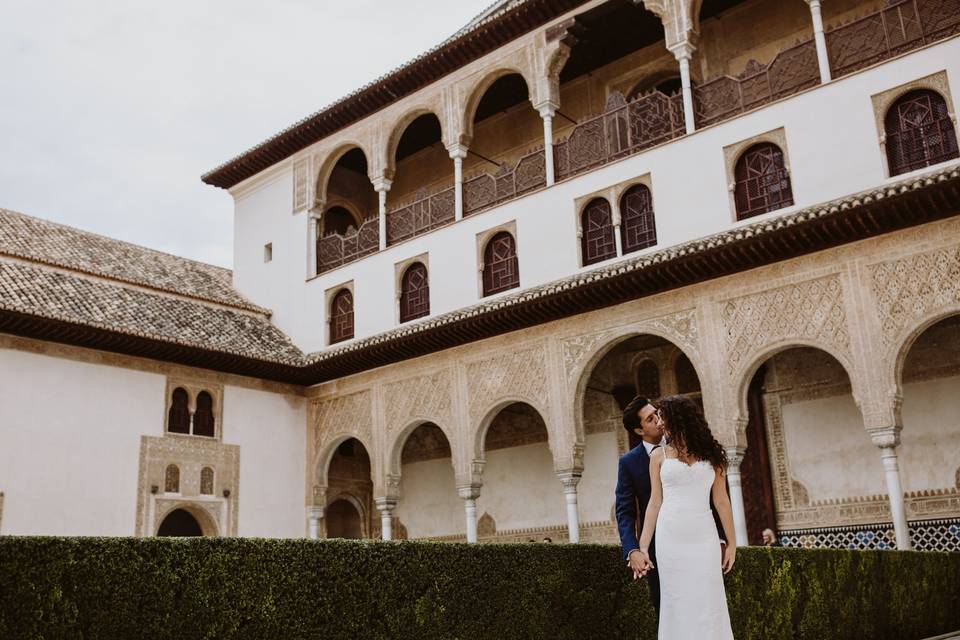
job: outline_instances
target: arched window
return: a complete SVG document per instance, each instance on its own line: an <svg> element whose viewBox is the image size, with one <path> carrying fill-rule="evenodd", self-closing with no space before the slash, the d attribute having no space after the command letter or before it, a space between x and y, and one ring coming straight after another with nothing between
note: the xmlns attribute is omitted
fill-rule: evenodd
<svg viewBox="0 0 960 640"><path fill-rule="evenodd" d="M210 394L206 391L202 391L197 395L196 408L193 423L193 431L194 435L211 437L215 437L215 423L213 411L213 400Z"/></svg>
<svg viewBox="0 0 960 640"><path fill-rule="evenodd" d="M353 338L354 334L354 306L352 293L347 289L343 289L334 296L331 304L330 315L330 343L332 344Z"/></svg>
<svg viewBox="0 0 960 640"><path fill-rule="evenodd" d="M180 471L176 464L171 464L166 467L165 474L165 480L164 491L168 493L179 493L180 481Z"/></svg>
<svg viewBox="0 0 960 640"><path fill-rule="evenodd" d="M203 495L213 495L214 491L214 472L212 468L208 467L203 467L201 471L200 482L200 493Z"/></svg>
<svg viewBox="0 0 960 640"><path fill-rule="evenodd" d="M504 231L496 234L487 244L484 250L483 279L483 295L486 296L520 286L519 285L519 272L515 241L511 234Z"/></svg>
<svg viewBox="0 0 960 640"><path fill-rule="evenodd" d="M609 202L602 198L597 198L588 202L581 215L581 231L582 259L584 266L596 263L616 256L616 246L612 212Z"/></svg>
<svg viewBox="0 0 960 640"><path fill-rule="evenodd" d="M430 311L428 273L424 263L417 262L406 269L401 280L400 313L400 323L429 315Z"/></svg>
<svg viewBox="0 0 960 640"><path fill-rule="evenodd" d="M777 145L770 143L759 143L748 148L738 160L735 169L735 200L738 221L747 218L792 205L793 201L790 178L786 168L782 150Z"/></svg>
<svg viewBox="0 0 960 640"><path fill-rule="evenodd" d="M174 433L189 434L190 428L189 398L187 392L182 388L177 387L172 393L171 404L168 414L168 423L167 428L168 432Z"/></svg>
<svg viewBox="0 0 960 640"><path fill-rule="evenodd" d="M621 223L621 236L622 254L626 254L655 245L657 241L651 191L646 185L640 184L632 187L625 192L620 201Z"/></svg>
<svg viewBox="0 0 960 640"><path fill-rule="evenodd" d="M639 364L636 374L637 384L637 395L645 397L649 399L656 399L661 395L661 391L658 367L653 360L647 359Z"/></svg>
<svg viewBox="0 0 960 640"><path fill-rule="evenodd" d="M944 98L935 91L923 89L909 92L898 99L888 110L884 122L888 163L891 176L908 172L959 157L957 135Z"/></svg>

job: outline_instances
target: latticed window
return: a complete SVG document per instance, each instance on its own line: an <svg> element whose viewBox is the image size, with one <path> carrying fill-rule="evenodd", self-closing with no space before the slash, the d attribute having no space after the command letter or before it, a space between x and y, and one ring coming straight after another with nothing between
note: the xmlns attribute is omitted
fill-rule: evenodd
<svg viewBox="0 0 960 640"><path fill-rule="evenodd" d="M200 493L203 495L213 495L214 491L214 472L212 468L208 467L204 467L201 471L200 482Z"/></svg>
<svg viewBox="0 0 960 640"><path fill-rule="evenodd" d="M891 176L901 174L959 157L957 135L944 98L937 92L930 90L917 90L905 94L890 107L885 117L886 151Z"/></svg>
<svg viewBox="0 0 960 640"><path fill-rule="evenodd" d="M177 387L172 394L170 408L168 414L168 423L167 428L168 432L174 433L189 434L190 428L189 398L185 389Z"/></svg>
<svg viewBox="0 0 960 640"><path fill-rule="evenodd" d="M354 306L352 293L347 289L343 289L336 294L333 299L331 304L330 319L330 344L350 339L354 337Z"/></svg>
<svg viewBox="0 0 960 640"><path fill-rule="evenodd" d="M519 286L519 272L515 241L512 235L507 232L499 232L487 244L484 251L483 278L483 295L489 295Z"/></svg>
<svg viewBox="0 0 960 640"><path fill-rule="evenodd" d="M215 422L213 410L213 400L211 395L205 391L198 393L196 407L193 422L193 431L194 435L211 437L215 437Z"/></svg>
<svg viewBox="0 0 960 640"><path fill-rule="evenodd" d="M430 311L428 273L424 264L417 262L407 268L403 275L401 282L400 313L400 322L404 322L429 315Z"/></svg>
<svg viewBox="0 0 960 640"><path fill-rule="evenodd" d="M621 237L622 253L626 254L655 245L657 241L651 191L646 185L640 184L632 187L625 192L620 201L621 223Z"/></svg>
<svg viewBox="0 0 960 640"><path fill-rule="evenodd" d="M792 205L793 201L789 174L786 169L782 150L773 143L760 143L749 148L741 156L737 162L735 170L735 198L737 217L740 220Z"/></svg>
<svg viewBox="0 0 960 640"><path fill-rule="evenodd" d="M608 201L602 198L596 198L588 203L581 215L581 231L582 259L584 265L590 265L616 256L616 244L611 206Z"/></svg>
<svg viewBox="0 0 960 640"><path fill-rule="evenodd" d="M654 360L646 359L639 364L636 374L637 382L637 395L651 399L656 399L661 395L661 391L659 374L659 370Z"/></svg>
<svg viewBox="0 0 960 640"><path fill-rule="evenodd" d="M164 491L168 493L179 493L180 479L180 470L175 464L171 464L166 467L165 474L165 480Z"/></svg>

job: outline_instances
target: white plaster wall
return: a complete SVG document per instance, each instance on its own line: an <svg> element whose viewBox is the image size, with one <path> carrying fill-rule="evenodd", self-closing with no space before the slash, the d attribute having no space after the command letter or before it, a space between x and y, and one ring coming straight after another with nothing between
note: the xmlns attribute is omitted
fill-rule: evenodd
<svg viewBox="0 0 960 640"><path fill-rule="evenodd" d="M224 443L240 445L240 473L238 531L239 536L272 537L303 537L306 529L304 492L306 432L306 404L303 398L228 386L224 390Z"/></svg>
<svg viewBox="0 0 960 640"><path fill-rule="evenodd" d="M487 462L483 475L483 488L477 503L478 519L485 511L495 519L498 532L507 530L566 524L566 505L561 482L554 473L551 454L546 443L533 444L490 451L485 454Z"/></svg>
<svg viewBox="0 0 960 640"><path fill-rule="evenodd" d="M607 432L587 435L584 456L584 469L582 478L578 488L579 492L578 501L580 518L581 522L610 521L617 479L619 452L616 432Z"/></svg>
<svg viewBox="0 0 960 640"><path fill-rule="evenodd" d="M862 417L851 394L827 398L786 404L781 409L791 476L807 488L811 501L849 497L886 494L886 489L879 449L873 444L863 427Z"/></svg>
<svg viewBox="0 0 960 640"><path fill-rule="evenodd" d="M914 383L905 384L903 391L903 429L901 435L902 444L899 449L901 476L905 492L955 487L955 475L960 466L960 377L955 376Z"/></svg>
<svg viewBox="0 0 960 640"><path fill-rule="evenodd" d="M307 247L306 214L291 215L292 177L288 160L234 188L236 203L235 228L235 280L240 290L254 301L275 311L275 321L303 350L312 351L326 347L325 291L344 282L354 281L357 339L395 328L394 264L425 252L430 253L432 314L440 314L479 302L476 234L502 223L516 219L521 288L531 287L578 272L574 198L644 174L651 173L659 244L654 250L736 226L729 200L722 147L784 126L796 207L766 214L771 217L883 184L889 180L884 174L870 95L946 68L955 104L960 102L960 38L954 38L703 130L479 214L305 282ZM261 251L265 242L274 242L274 262L264 265Z"/></svg>
<svg viewBox="0 0 960 640"><path fill-rule="evenodd" d="M405 464L401 468L400 500L394 512L406 528L409 538L417 538L465 533L466 529L464 506L464 502L458 495L453 467L450 457Z"/></svg>
<svg viewBox="0 0 960 640"><path fill-rule="evenodd" d="M140 435L159 436L163 434L165 378L160 375L80 362L13 350L0 350L0 490L5 493L2 532L6 535L78 535L129 536L135 533Z"/></svg>

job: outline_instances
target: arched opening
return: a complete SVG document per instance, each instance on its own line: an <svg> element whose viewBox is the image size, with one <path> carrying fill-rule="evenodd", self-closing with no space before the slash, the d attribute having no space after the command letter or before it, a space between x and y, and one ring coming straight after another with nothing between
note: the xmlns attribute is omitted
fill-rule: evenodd
<svg viewBox="0 0 960 640"><path fill-rule="evenodd" d="M645 184L638 184L629 188L622 196L620 202L621 228L621 246L623 255L653 246L657 243L656 229L651 191Z"/></svg>
<svg viewBox="0 0 960 640"><path fill-rule="evenodd" d="M439 426L428 422L416 427L405 440L400 455L400 500L394 512L395 519L401 521L408 538L430 538L462 534L465 530L463 503L457 492L450 443Z"/></svg>
<svg viewBox="0 0 960 640"><path fill-rule="evenodd" d="M333 344L354 338L354 305L352 292L348 289L341 289L333 298L330 305L329 336L329 343Z"/></svg>
<svg viewBox="0 0 960 640"><path fill-rule="evenodd" d="M605 198L595 198L586 205L581 214L581 253L583 266L588 266L615 257L617 253L612 211L610 204Z"/></svg>
<svg viewBox="0 0 960 640"><path fill-rule="evenodd" d="M483 474L483 488L478 503L478 517L488 513L496 529L501 535L512 530L536 527L548 527L557 529L554 537L566 535L564 503L562 486L554 471L553 459L548 442L548 433L543 418L535 408L526 403L516 402L503 407L492 419L484 437L484 454L486 463Z"/></svg>
<svg viewBox="0 0 960 640"><path fill-rule="evenodd" d="M193 429L194 435L210 437L215 437L215 421L213 409L213 399L209 392L202 391L197 395L196 408L193 421L194 425Z"/></svg>
<svg viewBox="0 0 960 640"><path fill-rule="evenodd" d="M783 151L775 144L764 142L752 146L742 153L735 165L735 186L734 195L737 219L741 220L793 205L791 182L786 166Z"/></svg>
<svg viewBox="0 0 960 640"><path fill-rule="evenodd" d="M324 212L318 226L316 242L317 273L322 273L374 252L379 248L378 196L368 176L368 163L364 152L357 146L343 153L331 169L326 181L325 202L328 208Z"/></svg>
<svg viewBox="0 0 960 640"><path fill-rule="evenodd" d="M344 499L338 499L329 505L325 511L327 523L327 538L356 539L363 539L363 533L360 513L351 501Z"/></svg>
<svg viewBox="0 0 960 640"><path fill-rule="evenodd" d="M960 488L960 431L957 427L960 414L960 315L953 315L937 322L923 331L909 347L905 355L900 376L903 397L901 445L899 449L901 479L908 500L924 492L931 493ZM960 551L960 540L945 531L951 526L960 527L960 513L955 509L926 516L937 519L942 523L937 525L930 522L911 522L912 537L915 548L933 550Z"/></svg>
<svg viewBox="0 0 960 640"><path fill-rule="evenodd" d="M170 464L165 468L164 489L165 493L180 493L180 471L178 466L174 464Z"/></svg>
<svg viewBox="0 0 960 640"><path fill-rule="evenodd" d="M171 433L189 434L190 426L189 397L185 389L177 387L172 393L170 408L168 414L167 430Z"/></svg>
<svg viewBox="0 0 960 640"><path fill-rule="evenodd" d="M542 120L530 103L527 83L519 73L509 73L498 78L486 88L472 112L466 114L472 123L473 135L468 157L464 163L465 178L464 187L464 214L468 215L545 184Z"/></svg>
<svg viewBox="0 0 960 640"><path fill-rule="evenodd" d="M373 487L370 457L364 445L356 438L349 438L338 445L336 450L331 458L327 472L327 494L333 498L325 513L324 522L326 527L327 537L348 537L341 534L352 531L354 513L358 514L360 533L356 537L371 537L371 515L373 511ZM343 501L348 495L352 513L344 507L337 507L343 511L331 513L330 508L338 501Z"/></svg>
<svg viewBox="0 0 960 640"><path fill-rule="evenodd" d="M201 495L213 495L214 491L214 470L210 467L203 467L201 471L200 486L200 491Z"/></svg>
<svg viewBox="0 0 960 640"><path fill-rule="evenodd" d="M430 311L429 282L428 274L425 264L416 261L405 270L401 279L400 312L400 319L401 323L429 315Z"/></svg>
<svg viewBox="0 0 960 640"><path fill-rule="evenodd" d="M390 196L390 210L387 220L387 240L390 245L450 223L455 220L454 173L453 162L442 142L441 123L434 113L424 113L407 124L399 135L392 160L395 170Z"/></svg>
<svg viewBox="0 0 960 640"><path fill-rule="evenodd" d="M519 266L515 240L509 232L504 231L496 234L485 245L483 256L484 258L482 276L483 295L487 296L520 286Z"/></svg>
<svg viewBox="0 0 960 640"><path fill-rule="evenodd" d="M823 528L852 524L838 509L816 505L821 501L855 501L886 494L883 471L877 450L864 430L862 417L853 397L848 372L836 358L821 349L799 346L780 351L762 363L751 378L745 391L747 415L747 448L741 471L749 543L760 544L763 529L771 527L789 545L846 547L848 543L859 545L854 527L841 534L824 533ZM864 516L859 516L859 525L890 530L887 543L883 533L873 546L892 544L892 524L864 521Z"/></svg>
<svg viewBox="0 0 960 640"><path fill-rule="evenodd" d="M184 509L180 508L172 510L163 520L157 532L158 537L176 536L177 537L198 537L204 535L203 529L198 521L191 513Z"/></svg>
<svg viewBox="0 0 960 640"><path fill-rule="evenodd" d="M944 97L934 90L922 89L909 92L897 99L888 109L884 122L886 138L885 142L890 175L894 176L960 157L955 126Z"/></svg>

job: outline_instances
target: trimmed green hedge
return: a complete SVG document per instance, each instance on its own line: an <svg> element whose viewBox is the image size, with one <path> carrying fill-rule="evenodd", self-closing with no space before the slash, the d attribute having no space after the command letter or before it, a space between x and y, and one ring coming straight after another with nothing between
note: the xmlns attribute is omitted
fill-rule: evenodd
<svg viewBox="0 0 960 640"><path fill-rule="evenodd" d="M655 625L645 583L631 581L615 547L586 545L483 545L242 539L24 538L0 537L0 639L149 639L238 638L262 640L295 638L421 640L550 638L560 640L656 638ZM742 550L726 585L737 640L856 638L910 640L960 629L960 554L749 549Z"/></svg>

